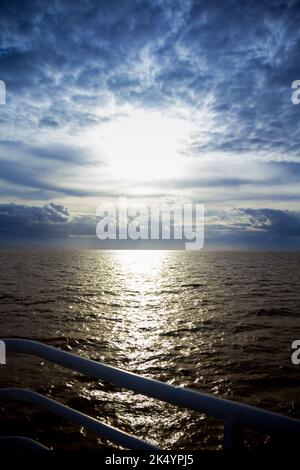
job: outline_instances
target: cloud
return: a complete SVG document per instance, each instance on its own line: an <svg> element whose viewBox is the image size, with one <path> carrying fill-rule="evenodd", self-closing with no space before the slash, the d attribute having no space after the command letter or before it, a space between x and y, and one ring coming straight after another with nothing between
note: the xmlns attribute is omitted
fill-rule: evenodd
<svg viewBox="0 0 300 470"><path fill-rule="evenodd" d="M254 209L246 208L238 210L242 216L246 216L246 220L244 222L244 226L257 230L262 230L276 235L295 236L300 237L300 212L276 210L267 208L261 209Z"/></svg>
<svg viewBox="0 0 300 470"><path fill-rule="evenodd" d="M50 127L55 128L59 127L59 122L56 120L50 117L44 116L46 117L41 118L39 122L40 127Z"/></svg>
<svg viewBox="0 0 300 470"><path fill-rule="evenodd" d="M267 0L263 1L213 0L126 0L88 0L76 3L65 0L55 2L2 0L0 24L0 78L6 82L7 104L0 109L2 140L0 144L0 194L2 198L27 202L36 201L37 206L58 198L90 209L88 199L127 190L108 169L109 158L100 145L112 123L120 122L136 110L179 116L193 125L181 155L184 169L181 175L161 181L136 182L128 188L141 193L145 189L191 197L216 205L225 204L229 207L252 204L278 211L279 203L290 201L293 208L299 207L300 151L299 107L291 103L291 82L300 78L298 53L300 46L300 7L297 1ZM275 215L269 215L270 226L261 230L275 233ZM278 224L288 222L278 216ZM250 213L244 215L250 225ZM237 161L242 165L238 168L232 164ZM232 219L228 213L228 227Z"/></svg>
<svg viewBox="0 0 300 470"><path fill-rule="evenodd" d="M14 204L4 204L0 205L0 232L1 236L33 236L50 235L53 233L52 226L59 234L61 232L61 228L69 221L69 214L67 209L60 205L52 203L42 207L18 205Z"/></svg>
<svg viewBox="0 0 300 470"><path fill-rule="evenodd" d="M205 237L205 248L211 248L217 246L270 249L297 248L300 238L300 212L275 210L267 208L257 210L244 208L227 211L210 212L206 214ZM0 242L10 237L15 240L37 239L42 239L46 242L55 239L69 239L75 237L87 237L93 247L97 247L95 235L96 225L99 220L95 215L88 214L72 213L61 204L52 203L42 206L29 206L14 204L0 204ZM105 247L105 243L100 246Z"/></svg>
<svg viewBox="0 0 300 470"><path fill-rule="evenodd" d="M300 242L300 211L278 210L267 208L260 209L240 208L238 209L211 211L207 216L205 230L206 247L215 249L252 250L299 250Z"/></svg>
<svg viewBox="0 0 300 470"><path fill-rule="evenodd" d="M82 168L96 167L99 168L102 164L101 160L96 161L87 148L72 145L51 143L44 147L31 145L25 143L21 141L5 140L0 143L0 181L5 182L9 191L9 185L15 185L18 193L22 187L37 192L35 198L38 199L41 195L40 190L50 195L49 198L54 197L55 193L58 195L68 195L76 197L84 197L92 194L98 196L104 193L98 189L93 191L87 186L73 184L72 180L78 180L78 174Z"/></svg>
<svg viewBox="0 0 300 470"><path fill-rule="evenodd" d="M68 163L80 164L84 163L85 165L94 163L89 154L88 149L76 146L56 143L41 147L30 145L21 141L5 140L0 142L0 158L9 158L16 156L19 160L22 158L27 158L31 156L37 157L43 159L63 161L63 162Z"/></svg>
<svg viewBox="0 0 300 470"><path fill-rule="evenodd" d="M38 125L48 129L70 125L82 126L101 123L97 102L113 97L118 102L135 104L139 106L160 108L180 103L196 110L208 99L208 111L213 116L214 130L206 127L194 135L192 149L197 154L209 151L236 152L282 152L298 159L298 109L290 103L291 83L300 76L300 66L296 60L300 42L300 34L297 26L300 18L300 10L297 2L247 1L241 6L240 1L176 1L176 9L172 1L120 1L116 3L104 1L87 1L78 6L64 0L51 4L44 2L17 2L3 2L1 24L1 50L0 61L3 78L7 83L9 105L6 110L17 115L29 103L37 118ZM88 110L80 108L79 95L89 103Z"/></svg>
<svg viewBox="0 0 300 470"><path fill-rule="evenodd" d="M95 233L96 219L92 216L76 214L71 215L67 208L59 204L51 203L41 207L39 206L29 206L14 204L0 204L0 236L5 237L10 236L18 238L29 237L46 238L66 238L72 235L92 235Z"/></svg>

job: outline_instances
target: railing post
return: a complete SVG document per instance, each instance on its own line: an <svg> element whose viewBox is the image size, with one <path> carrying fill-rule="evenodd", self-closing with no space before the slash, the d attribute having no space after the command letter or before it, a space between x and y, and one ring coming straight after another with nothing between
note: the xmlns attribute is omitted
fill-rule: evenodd
<svg viewBox="0 0 300 470"><path fill-rule="evenodd" d="M233 450L242 449L244 445L244 429L242 425L235 419L232 417L226 420L224 424L224 437L223 446L224 450Z"/></svg>

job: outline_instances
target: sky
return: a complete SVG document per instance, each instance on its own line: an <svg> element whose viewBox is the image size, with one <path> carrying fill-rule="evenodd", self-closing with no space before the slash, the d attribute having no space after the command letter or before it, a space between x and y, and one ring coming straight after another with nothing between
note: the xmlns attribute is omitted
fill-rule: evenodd
<svg viewBox="0 0 300 470"><path fill-rule="evenodd" d="M292 103L292 82L300 79L300 6L298 1L133 0L35 1L0 0L0 79L6 84L6 104L0 104L0 244L12 238L34 238L45 239L95 236L97 206L110 203L121 194L136 202L191 201L205 205L205 236L209 248L296 249L300 247L300 106Z"/></svg>

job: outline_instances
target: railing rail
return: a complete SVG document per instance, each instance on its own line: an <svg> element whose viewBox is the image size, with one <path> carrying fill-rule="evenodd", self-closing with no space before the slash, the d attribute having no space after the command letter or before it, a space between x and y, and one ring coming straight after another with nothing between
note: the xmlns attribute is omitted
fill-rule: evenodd
<svg viewBox="0 0 300 470"><path fill-rule="evenodd" d="M41 444L36 441L29 438L17 436L6 436L4 437L0 437L0 448L1 450L1 446L6 448L7 449L11 446L13 449L17 447L20 450L50 450L49 448Z"/></svg>
<svg viewBox="0 0 300 470"><path fill-rule="evenodd" d="M238 445L239 438L242 434L243 427L250 427L266 433L296 433L300 435L300 420L295 419L254 407L189 389L174 386L154 379L146 378L130 372L75 355L35 341L18 339L2 339L6 344L7 352L13 352L31 354L73 370L84 374L136 392L168 403L204 413L225 421L224 436L224 448L230 448Z"/></svg>
<svg viewBox="0 0 300 470"><path fill-rule="evenodd" d="M102 423L98 420L47 397L41 394L29 390L14 388L6 388L4 389L0 389L0 400L8 401L9 400L24 401L41 407L74 423L100 434L109 440L113 441L123 446L136 450L155 450L159 448L141 439L119 430L112 426Z"/></svg>

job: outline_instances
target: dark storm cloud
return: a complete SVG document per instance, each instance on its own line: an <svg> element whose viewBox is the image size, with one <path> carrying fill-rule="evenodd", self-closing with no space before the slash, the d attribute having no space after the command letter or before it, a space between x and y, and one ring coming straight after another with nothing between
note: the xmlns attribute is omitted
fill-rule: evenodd
<svg viewBox="0 0 300 470"><path fill-rule="evenodd" d="M42 207L27 206L12 204L4 204L0 205L0 232L1 236L30 236L48 234L53 231L53 226L58 234L61 232L61 228L67 223L69 216L68 211L63 206L52 204Z"/></svg>
<svg viewBox="0 0 300 470"><path fill-rule="evenodd" d="M252 209L248 208L246 209L241 209L240 213L247 216L249 218L249 222L246 225L253 228L263 230L273 234L279 235L290 236L295 236L300 237L300 213L293 211L286 211L270 209Z"/></svg>
<svg viewBox="0 0 300 470"><path fill-rule="evenodd" d="M5 237L9 236L16 237L39 237L64 238L73 235L91 235L95 234L96 218L88 215L71 215L66 207L58 204L52 203L43 206L29 206L14 204L0 204L0 236Z"/></svg>
<svg viewBox="0 0 300 470"><path fill-rule="evenodd" d="M228 212L222 211L208 214L208 223L205 228L205 234L206 246L212 248L259 250L299 250L300 238L300 211L278 210L267 208L259 209L242 208L232 210Z"/></svg>

